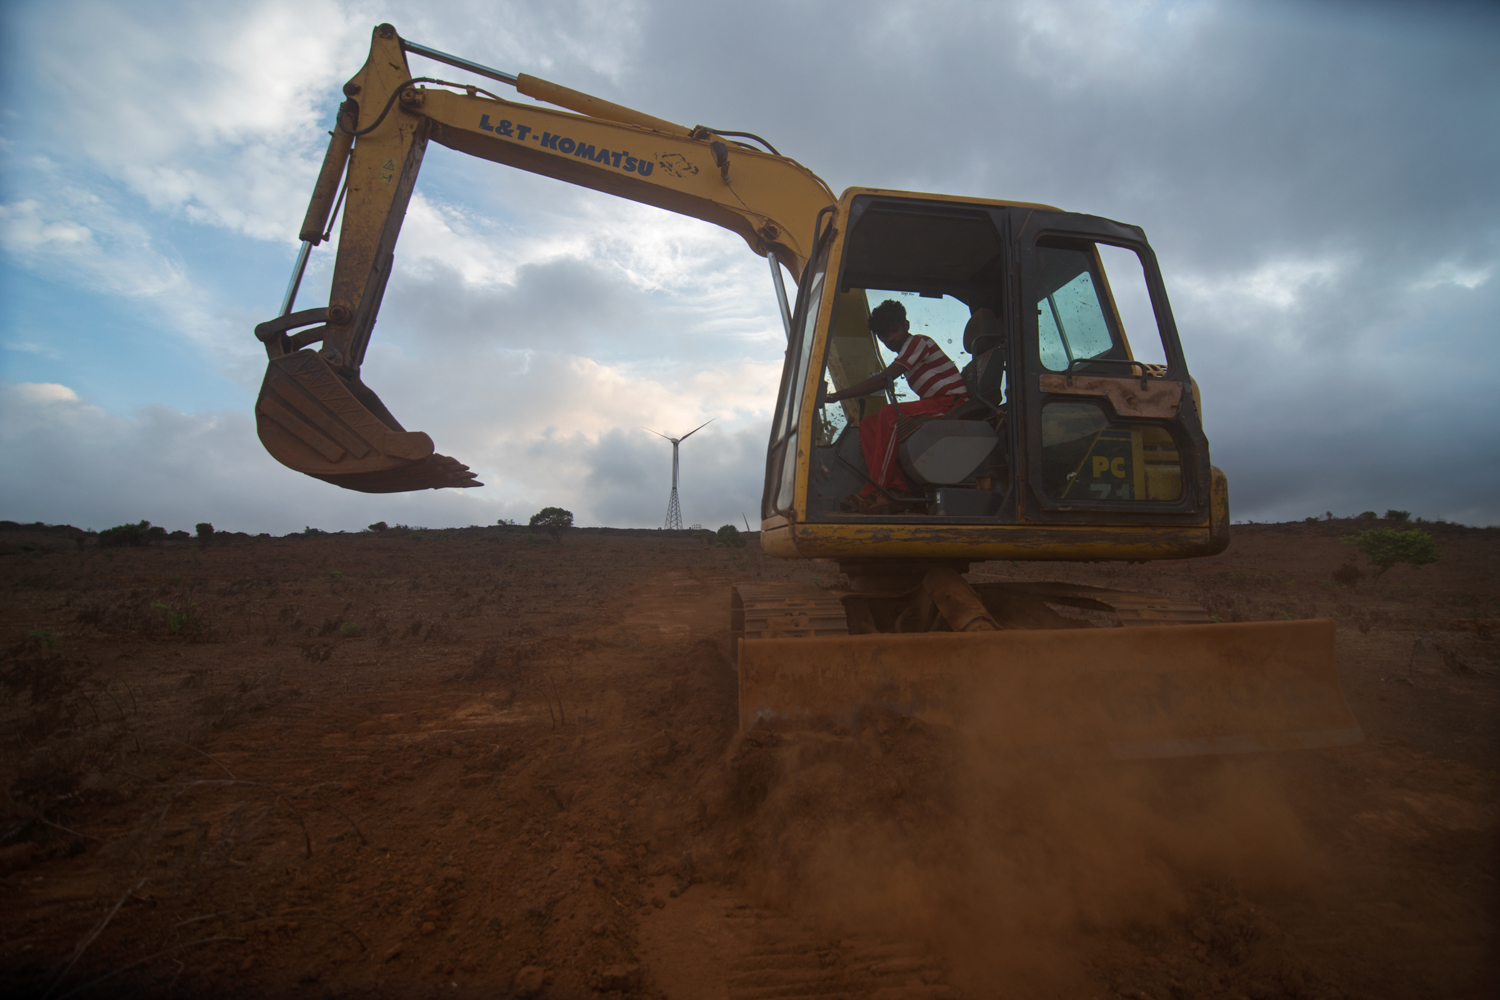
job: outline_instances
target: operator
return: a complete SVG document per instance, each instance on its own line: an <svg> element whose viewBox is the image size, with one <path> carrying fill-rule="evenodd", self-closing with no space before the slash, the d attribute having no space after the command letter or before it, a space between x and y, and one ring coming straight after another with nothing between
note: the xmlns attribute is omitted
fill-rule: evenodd
<svg viewBox="0 0 1500 1000"><path fill-rule="evenodd" d="M937 344L928 336L911 334L905 310L899 301L886 300L872 310L868 321L869 329L897 357L883 371L845 389L826 395L826 401L832 403L873 393L889 385L898 377L905 377L910 387L920 398L916 401L884 406L870 419L862 421L858 429L861 447L872 483L866 484L858 496L866 500L874 499L877 485L888 492L905 491L909 487L896 461L898 416L908 418L941 416L966 399L964 381L958 369Z"/></svg>

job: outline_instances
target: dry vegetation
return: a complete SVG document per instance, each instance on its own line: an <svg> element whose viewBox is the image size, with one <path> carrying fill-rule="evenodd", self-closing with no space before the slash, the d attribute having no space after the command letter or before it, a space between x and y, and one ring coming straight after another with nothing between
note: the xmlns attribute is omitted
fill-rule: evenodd
<svg viewBox="0 0 1500 1000"><path fill-rule="evenodd" d="M758 578L835 582L833 566L783 563L683 535L571 531L559 544L518 527L175 542L106 550L78 531L15 526L0 532L3 819L0 823L0 978L10 995L453 996L785 996L792 987L825 995L1218 997L1481 996L1494 979L1496 845L1498 532L1432 524L1443 559L1350 588L1336 581L1351 523L1238 526L1231 551L1208 561L1139 566L983 565L977 579L1063 579L1196 597L1221 620L1336 617L1342 679L1368 740L1357 747L1252 761L1191 762L1103 772L1018 772L975 761L949 735L901 720L872 720L863 732L740 739L734 731L734 680L722 648L730 582Z"/></svg>

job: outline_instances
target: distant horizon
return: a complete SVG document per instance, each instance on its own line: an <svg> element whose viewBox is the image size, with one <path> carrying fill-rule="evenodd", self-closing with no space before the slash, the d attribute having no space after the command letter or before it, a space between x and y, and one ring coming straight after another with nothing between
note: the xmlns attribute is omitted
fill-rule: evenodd
<svg viewBox="0 0 1500 1000"><path fill-rule="evenodd" d="M1375 518L1364 518L1361 514L1335 515L1331 519L1320 515L1281 521L1233 520L1232 526L1266 526L1349 521L1407 525L1443 525L1480 530L1500 527L1494 524L1477 525L1440 518L1426 518L1413 514L1409 520L1393 520L1378 512ZM188 528L176 528L145 519L123 522L103 528L83 527L64 522L22 521L0 517L0 531L18 528L51 529L66 528L92 535L114 527L137 524L146 520L154 527L161 527L170 532L181 531L193 538L196 522ZM226 534L273 538L304 537L309 527L324 535L379 534L370 526L353 529L327 529L314 525L305 525L303 529L283 532L250 532L209 522L213 526L215 535ZM505 527L530 530L525 522L430 526L399 523L388 524L385 530L436 531L483 529ZM659 531L663 532L718 531L716 527L705 524L677 529L643 526L574 524L571 529L643 532ZM756 526L746 531L742 525L730 525L742 534L755 535L762 530Z"/></svg>
<svg viewBox="0 0 1500 1000"><path fill-rule="evenodd" d="M281 534L314 519L349 530L379 520L449 526L522 518L553 504L590 523L648 527L666 518L673 450L645 428L674 433L713 420L681 447L680 505L685 522L732 524L759 506L786 339L766 261L724 228L429 144L361 376L399 420L475 471L482 488L379 495L343 491L280 466L258 442L253 408L268 360L253 327L277 313L299 248L298 235L345 83L368 58L372 28L389 19L406 39L510 72L528 72L664 119L755 132L823 177L834 191L861 186L1044 203L1141 226L1156 253L1211 448L1237 519L1278 522L1381 504L1468 525L1500 524L1500 357L1490 346L1499 306L1500 4L1151 1L951 3L933 11L877 0L851 21L846 5L813 2L797 9L795 32L760 6L645 0L630 4L392 6L382 0L248 0L238 5L18 0L0 7L0 69L10 101L0 132L0 482L0 507L22 521L184 523L209 517ZM313 250L297 307L326 305L339 235ZM961 354L960 316L932 313L925 329L946 351ZM439 65L412 53L415 75Z"/></svg>

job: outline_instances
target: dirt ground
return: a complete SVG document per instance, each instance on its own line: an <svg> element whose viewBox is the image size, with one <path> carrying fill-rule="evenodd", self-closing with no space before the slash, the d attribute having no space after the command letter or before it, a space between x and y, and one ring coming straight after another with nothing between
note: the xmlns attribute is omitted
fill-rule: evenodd
<svg viewBox="0 0 1500 1000"><path fill-rule="evenodd" d="M106 551L67 529L0 529L0 785L0 986L8 996L887 998L1183 998L1491 997L1498 981L1500 821L1499 530L1430 524L1443 558L1349 588L1333 582L1352 522L1237 526L1230 551L1209 560L1145 565L981 564L972 579L1069 580L1195 597L1221 620L1335 617L1341 682L1366 738L1356 746L1264 756L1100 765L987 761L953 733L902 718L868 718L859 732L736 733L734 672L725 656L730 583L758 579L835 583L836 566L786 563L661 533L570 532L559 542L507 527L168 543Z"/></svg>

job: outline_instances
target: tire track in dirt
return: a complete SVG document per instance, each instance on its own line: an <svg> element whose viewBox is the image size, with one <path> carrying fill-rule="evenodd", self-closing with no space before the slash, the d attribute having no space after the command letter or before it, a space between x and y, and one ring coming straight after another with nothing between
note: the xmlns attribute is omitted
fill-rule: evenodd
<svg viewBox="0 0 1500 1000"><path fill-rule="evenodd" d="M660 912L643 921L641 929L642 956L667 1000L710 998L717 1000L868 1000L949 1000L959 995L948 985L941 964L918 942L903 942L866 934L832 937L815 925L786 912L760 907L728 890L706 888L671 900Z"/></svg>

